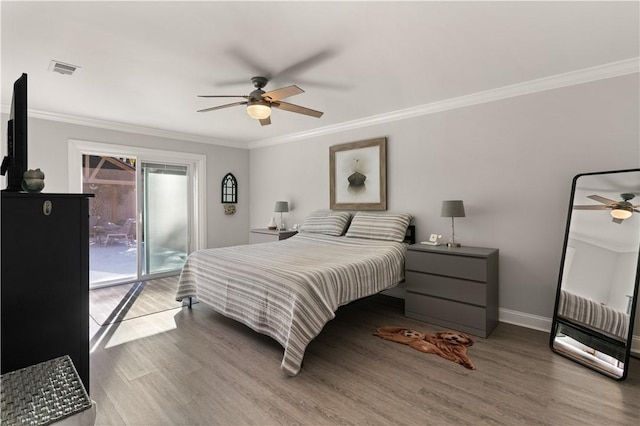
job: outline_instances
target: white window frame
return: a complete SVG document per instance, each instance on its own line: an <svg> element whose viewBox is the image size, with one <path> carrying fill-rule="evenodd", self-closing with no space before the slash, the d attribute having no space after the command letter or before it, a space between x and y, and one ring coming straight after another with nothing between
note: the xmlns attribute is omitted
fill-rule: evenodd
<svg viewBox="0 0 640 426"><path fill-rule="evenodd" d="M82 155L88 155L126 157L136 158L141 161L188 164L193 177L192 188L190 195L193 207L190 216L191 225L189 239L189 253L206 247L207 236L206 187L206 155L200 154L154 149L125 145L120 145L73 139L68 139L69 192L81 193L83 180L82 171Z"/></svg>

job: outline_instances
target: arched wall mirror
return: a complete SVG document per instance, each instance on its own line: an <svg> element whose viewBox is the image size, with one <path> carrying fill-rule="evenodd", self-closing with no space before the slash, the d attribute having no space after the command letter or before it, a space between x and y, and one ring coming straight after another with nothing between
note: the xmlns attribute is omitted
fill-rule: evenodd
<svg viewBox="0 0 640 426"><path fill-rule="evenodd" d="M640 168L607 172L588 173L577 175L573 180L565 239L551 333L550 345L553 351L617 380L623 380L627 375L637 301L640 270Z"/></svg>
<svg viewBox="0 0 640 426"><path fill-rule="evenodd" d="M226 174L222 180L221 197L221 203L237 203L237 194L238 190L237 185L237 181L234 175L230 173Z"/></svg>

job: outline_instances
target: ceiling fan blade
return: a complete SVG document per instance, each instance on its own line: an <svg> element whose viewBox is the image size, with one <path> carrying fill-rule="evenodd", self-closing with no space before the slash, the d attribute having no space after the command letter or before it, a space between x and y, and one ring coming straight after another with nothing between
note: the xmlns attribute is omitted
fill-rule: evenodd
<svg viewBox="0 0 640 426"><path fill-rule="evenodd" d="M323 112L318 111L314 110L304 107L285 102L275 102L270 106L277 108L292 112L306 115L318 118L322 116Z"/></svg>
<svg viewBox="0 0 640 426"><path fill-rule="evenodd" d="M333 90L340 90L345 91L353 89L354 85L350 85L333 82L322 81L316 80L309 80L305 79L295 78L295 81L299 84L306 87L308 86Z"/></svg>
<svg viewBox="0 0 640 426"><path fill-rule="evenodd" d="M574 208L572 209L579 210L606 210L610 208L611 207L606 206L594 205L577 205L572 207Z"/></svg>
<svg viewBox="0 0 640 426"><path fill-rule="evenodd" d="M245 95L197 95L197 97L208 98L243 98L247 99L249 97Z"/></svg>
<svg viewBox="0 0 640 426"><path fill-rule="evenodd" d="M269 100L273 102L292 96L302 93L305 91L295 85L290 86L284 87L267 92L262 95L263 98L269 98Z"/></svg>
<svg viewBox="0 0 640 426"><path fill-rule="evenodd" d="M245 79L239 80L241 79L236 79L238 80L229 80L217 82L216 81L215 86L220 87L238 86L247 84L247 80Z"/></svg>
<svg viewBox="0 0 640 426"><path fill-rule="evenodd" d="M273 73L269 70L265 68L259 63L251 56L245 51L238 47L234 47L227 50L227 53L231 55L249 69L255 75L259 75L265 77L270 80Z"/></svg>
<svg viewBox="0 0 640 426"><path fill-rule="evenodd" d="M234 102L236 103L227 104L208 108L199 110L196 112L207 112L222 109L240 105L245 105L248 103L246 102Z"/></svg>
<svg viewBox="0 0 640 426"><path fill-rule="evenodd" d="M274 74L273 78L281 77L282 78L295 78L299 74L306 70L311 68L335 55L337 52L331 49L325 49L309 57L287 67Z"/></svg>
<svg viewBox="0 0 640 426"><path fill-rule="evenodd" d="M270 116L264 119L260 119L260 124L263 126L272 124L271 123Z"/></svg>
<svg viewBox="0 0 640 426"><path fill-rule="evenodd" d="M598 195L590 195L586 197L604 204L616 204L619 202L612 200L608 199L604 197L602 197Z"/></svg>

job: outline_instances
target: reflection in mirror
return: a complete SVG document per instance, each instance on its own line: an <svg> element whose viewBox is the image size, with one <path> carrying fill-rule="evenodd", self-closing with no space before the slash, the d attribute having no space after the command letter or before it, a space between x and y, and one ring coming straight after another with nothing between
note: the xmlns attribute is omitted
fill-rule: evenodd
<svg viewBox="0 0 640 426"><path fill-rule="evenodd" d="M550 345L553 351L615 379L621 380L626 378L637 299L639 274L640 226L640 169L582 174L574 177L558 288L554 313Z"/></svg>

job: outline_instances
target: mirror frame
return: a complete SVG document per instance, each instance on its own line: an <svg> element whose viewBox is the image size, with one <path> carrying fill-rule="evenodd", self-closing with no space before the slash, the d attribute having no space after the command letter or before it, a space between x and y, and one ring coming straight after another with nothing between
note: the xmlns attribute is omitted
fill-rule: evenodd
<svg viewBox="0 0 640 426"><path fill-rule="evenodd" d="M238 186L237 181L235 177L232 173L228 173L222 178L221 189L221 203L237 203L238 190Z"/></svg>
<svg viewBox="0 0 640 426"><path fill-rule="evenodd" d="M564 357L580 364L613 379L621 381L627 377L637 305L640 279L640 246L639 251L634 284L626 343L623 348L621 342L606 335L598 332L588 327L584 327L564 318L558 317L558 310L561 293L563 276L566 260L574 201L577 184L580 177L621 173L640 172L640 168L597 172L578 174L573 178L565 231L564 241L557 287L549 345L552 351ZM569 354L554 347L554 343L558 330L563 327L569 327L584 335L606 345L618 346L618 353L624 357L624 367L621 377L617 376Z"/></svg>

